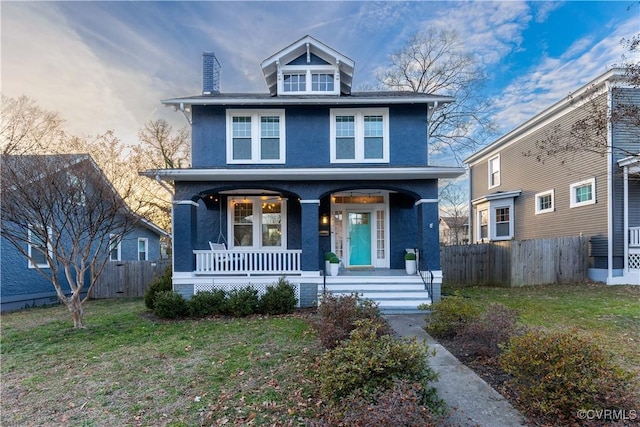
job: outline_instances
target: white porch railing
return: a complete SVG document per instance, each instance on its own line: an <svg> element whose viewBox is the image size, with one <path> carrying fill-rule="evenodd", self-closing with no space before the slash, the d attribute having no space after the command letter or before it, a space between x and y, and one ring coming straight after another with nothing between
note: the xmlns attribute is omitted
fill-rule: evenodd
<svg viewBox="0 0 640 427"><path fill-rule="evenodd" d="M193 250L196 258L196 267L195 274L199 275L216 274L224 275L227 274L300 274L301 270L300 259L302 250L281 250L277 251L271 250Z"/></svg>
<svg viewBox="0 0 640 427"><path fill-rule="evenodd" d="M629 247L632 248L640 248L640 227L630 227L629 230Z"/></svg>

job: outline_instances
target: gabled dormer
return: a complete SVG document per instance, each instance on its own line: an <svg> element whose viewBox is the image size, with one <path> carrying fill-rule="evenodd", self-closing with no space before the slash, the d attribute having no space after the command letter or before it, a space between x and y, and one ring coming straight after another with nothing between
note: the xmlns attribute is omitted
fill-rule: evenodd
<svg viewBox="0 0 640 427"><path fill-rule="evenodd" d="M350 94L354 69L354 61L308 35L264 60L261 65L269 91L272 96L303 95L333 95Z"/></svg>

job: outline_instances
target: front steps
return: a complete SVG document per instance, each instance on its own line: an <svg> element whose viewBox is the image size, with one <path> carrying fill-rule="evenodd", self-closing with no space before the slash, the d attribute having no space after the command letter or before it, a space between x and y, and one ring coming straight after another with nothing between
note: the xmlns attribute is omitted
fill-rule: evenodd
<svg viewBox="0 0 640 427"><path fill-rule="evenodd" d="M416 308L422 304L431 304L431 299L428 292L419 276L380 276L364 277L335 276L326 278L326 291L334 295L348 295L356 293L361 297L375 301L383 314L420 314L429 312ZM323 285L319 285L319 291L318 300L321 301L323 289Z"/></svg>

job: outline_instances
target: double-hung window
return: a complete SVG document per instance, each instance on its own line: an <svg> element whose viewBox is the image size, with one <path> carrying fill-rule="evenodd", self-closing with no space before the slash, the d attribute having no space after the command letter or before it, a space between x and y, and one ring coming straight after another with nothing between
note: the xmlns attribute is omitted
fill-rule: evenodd
<svg viewBox="0 0 640 427"><path fill-rule="evenodd" d="M479 228L478 240L488 239L489 236L488 231L489 220L488 213L488 209L483 209L478 212L478 230Z"/></svg>
<svg viewBox="0 0 640 427"><path fill-rule="evenodd" d="M28 268L50 268L46 256L49 249L47 241L51 238L51 229L49 228L45 231L41 230L37 230L31 225L28 230L28 253L29 257ZM43 236L43 232L47 232L47 237Z"/></svg>
<svg viewBox="0 0 640 427"><path fill-rule="evenodd" d="M488 164L488 176L489 178L488 187L491 188L499 186L501 182L500 169L500 157L499 155L489 159Z"/></svg>
<svg viewBox="0 0 640 427"><path fill-rule="evenodd" d="M597 203L596 202L596 188L595 178L584 180L570 185L570 208L593 204Z"/></svg>
<svg viewBox="0 0 640 427"><path fill-rule="evenodd" d="M330 150L332 163L389 163L389 142L388 109L365 109L361 110L351 109L331 109L331 145Z"/></svg>
<svg viewBox="0 0 640 427"><path fill-rule="evenodd" d="M251 197L235 198L230 200L230 219L229 223L231 228L229 234L234 237L232 247L249 248L281 248L286 246L286 213L286 200L276 197L261 196L263 197Z"/></svg>
<svg viewBox="0 0 640 427"><path fill-rule="evenodd" d="M110 261L121 261L121 240L120 235L110 234L109 241L109 257Z"/></svg>
<svg viewBox="0 0 640 427"><path fill-rule="evenodd" d="M141 261L147 261L148 259L148 239L146 238L138 238L138 260Z"/></svg>
<svg viewBox="0 0 640 427"><path fill-rule="evenodd" d="M236 164L269 163L276 164L285 163L285 115L284 110L264 110L260 111L250 110L227 110L227 163Z"/></svg>
<svg viewBox="0 0 640 427"><path fill-rule="evenodd" d="M510 238L511 234L510 229L510 207L499 207L494 210L495 216L495 238L497 239Z"/></svg>

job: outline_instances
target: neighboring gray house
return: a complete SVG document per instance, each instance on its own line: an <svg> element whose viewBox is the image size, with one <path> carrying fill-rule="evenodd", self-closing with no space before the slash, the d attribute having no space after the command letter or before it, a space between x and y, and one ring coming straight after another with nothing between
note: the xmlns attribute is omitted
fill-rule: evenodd
<svg viewBox="0 0 640 427"><path fill-rule="evenodd" d="M468 215L462 216L441 216L439 220L440 243L444 245L454 245L469 244L469 228Z"/></svg>
<svg viewBox="0 0 640 427"><path fill-rule="evenodd" d="M515 239L519 240L556 237L585 236L590 239L590 278L610 284L640 284L640 130L637 125L606 120L616 103L640 105L640 89L624 84L624 73L614 68L532 118L465 160L470 170L470 236L473 243ZM596 125L590 128L583 119L593 112L595 107L603 111L602 149L598 153L582 149L549 156L547 151L553 148L553 138L572 138L573 145L590 141L587 132L596 132ZM594 101L588 104L585 97Z"/></svg>
<svg viewBox="0 0 640 427"><path fill-rule="evenodd" d="M28 307L55 303L59 301L52 283L36 270L29 260L12 245L3 235L0 239L0 285L1 311L9 311ZM160 237L169 237L168 233L154 224L140 217L133 230L128 233L122 239L118 239L114 235L114 242L110 249L109 256L111 261L129 261L156 262L162 258ZM19 156L24 158L28 157L37 158L40 163L48 158L55 159L65 158L70 170L76 163L93 161L86 153L76 155L52 156ZM44 247L34 238L33 244L25 245L29 253ZM64 271L59 271L56 275L66 282ZM49 268L43 254L41 268ZM6 156L3 161L10 161L18 156ZM5 227L5 218L3 218L0 226ZM72 174L69 170L65 170L60 173ZM11 189L3 188L2 191L11 191ZM97 174L102 172L96 167Z"/></svg>

